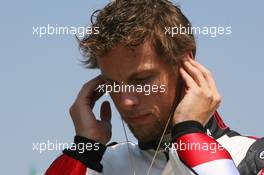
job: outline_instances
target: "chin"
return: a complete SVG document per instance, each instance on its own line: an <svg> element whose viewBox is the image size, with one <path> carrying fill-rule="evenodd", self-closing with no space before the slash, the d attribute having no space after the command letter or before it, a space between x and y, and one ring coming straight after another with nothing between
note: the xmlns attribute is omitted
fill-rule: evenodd
<svg viewBox="0 0 264 175"><path fill-rule="evenodd" d="M128 126L130 129L132 133L137 140L141 142L146 142L150 141L157 140L161 137L162 133L162 130L160 129L160 125L156 126L156 125L152 127L140 126L142 127L132 127L128 125Z"/></svg>

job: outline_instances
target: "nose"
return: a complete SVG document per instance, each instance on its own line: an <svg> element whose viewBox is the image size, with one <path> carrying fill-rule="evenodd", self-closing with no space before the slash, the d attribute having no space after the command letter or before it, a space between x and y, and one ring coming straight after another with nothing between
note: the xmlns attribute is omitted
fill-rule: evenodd
<svg viewBox="0 0 264 175"><path fill-rule="evenodd" d="M120 93L120 104L123 109L125 110L129 109L128 110L133 108L139 104L139 100L135 93L126 93L122 92L124 93Z"/></svg>

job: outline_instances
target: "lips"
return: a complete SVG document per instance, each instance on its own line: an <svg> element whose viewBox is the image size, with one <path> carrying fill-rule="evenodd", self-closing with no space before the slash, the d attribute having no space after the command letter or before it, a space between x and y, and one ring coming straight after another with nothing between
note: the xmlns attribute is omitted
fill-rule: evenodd
<svg viewBox="0 0 264 175"><path fill-rule="evenodd" d="M129 117L126 118L127 123L132 124L142 124L147 122L151 118L150 115L151 114L143 114L145 115L141 115Z"/></svg>

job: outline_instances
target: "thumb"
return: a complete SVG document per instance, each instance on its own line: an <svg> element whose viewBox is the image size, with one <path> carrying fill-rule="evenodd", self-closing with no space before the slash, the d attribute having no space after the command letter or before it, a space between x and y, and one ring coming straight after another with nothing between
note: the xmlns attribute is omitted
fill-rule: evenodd
<svg viewBox="0 0 264 175"><path fill-rule="evenodd" d="M111 121L111 109L109 101L104 101L101 106L100 113L100 117L102 121L105 121L110 123Z"/></svg>

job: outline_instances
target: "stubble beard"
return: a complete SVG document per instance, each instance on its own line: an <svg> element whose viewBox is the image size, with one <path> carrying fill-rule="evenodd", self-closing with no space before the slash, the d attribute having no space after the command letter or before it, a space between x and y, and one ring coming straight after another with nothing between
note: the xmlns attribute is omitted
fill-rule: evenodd
<svg viewBox="0 0 264 175"><path fill-rule="evenodd" d="M157 141L161 138L162 134L164 131L166 124L167 121L158 120L158 119L154 121L153 122L153 123L141 125L134 126L127 124L130 130L134 136L140 142L156 141Z"/></svg>

